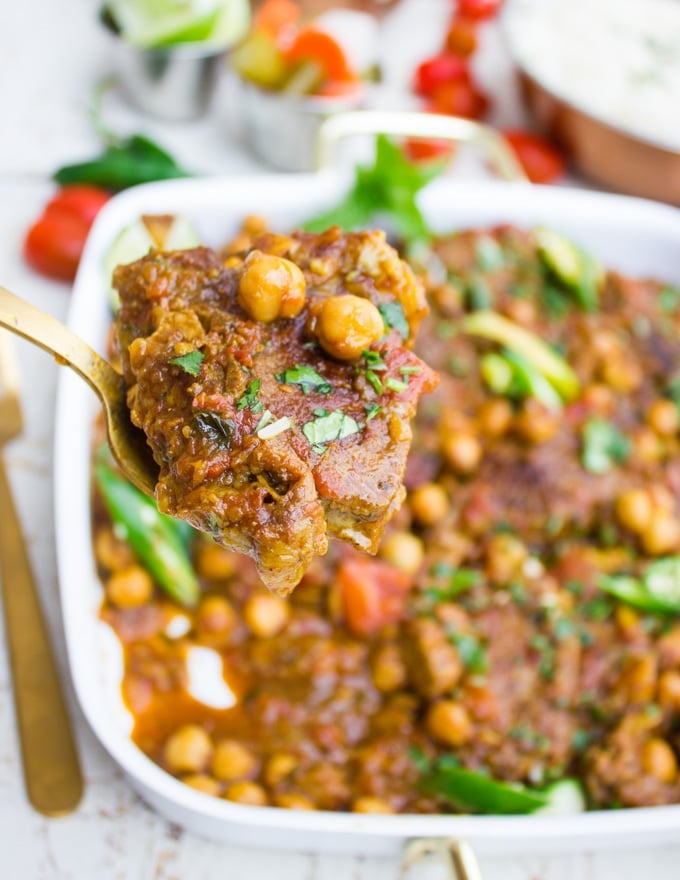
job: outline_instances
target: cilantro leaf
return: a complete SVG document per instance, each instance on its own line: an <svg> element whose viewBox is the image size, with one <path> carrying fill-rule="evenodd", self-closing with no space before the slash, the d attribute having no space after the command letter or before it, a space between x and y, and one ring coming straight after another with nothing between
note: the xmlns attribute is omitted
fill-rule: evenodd
<svg viewBox="0 0 680 880"><path fill-rule="evenodd" d="M401 303L394 301L378 305L378 309L386 326L390 328L394 328L405 340L409 338L410 330Z"/></svg>
<svg viewBox="0 0 680 880"><path fill-rule="evenodd" d="M305 365L296 365L295 367L286 370L276 375L277 381L283 384L298 385L302 390L305 395L313 391L324 394L328 394L332 392L332 385L328 382L316 371L312 368Z"/></svg>
<svg viewBox="0 0 680 880"><path fill-rule="evenodd" d="M405 157L400 147L383 134L376 138L376 150L374 164L356 167L354 184L347 196L336 207L309 220L303 226L309 231L322 231L330 226L338 225L346 229L364 228L371 224L377 215L388 220L398 236L411 243L430 239L431 233L416 202L416 194L442 171L444 165L424 168L411 164Z"/></svg>
<svg viewBox="0 0 680 880"><path fill-rule="evenodd" d="M324 410L315 410L315 418L305 423L302 427L302 433L311 445L314 451L320 454L324 453L328 443L345 438L359 432L359 425L354 419L346 415L340 410L335 410L330 413Z"/></svg>
<svg viewBox="0 0 680 880"><path fill-rule="evenodd" d="M631 444L629 440L614 424L603 419L591 419L585 423L583 431L583 439L582 462L583 466L588 472L596 474L605 474L616 464L625 462L631 452Z"/></svg>
<svg viewBox="0 0 680 880"><path fill-rule="evenodd" d="M174 365L181 367L185 373L195 377L199 375L200 370L200 366L204 359L204 354L199 351L192 351L172 359L169 362Z"/></svg>
<svg viewBox="0 0 680 880"><path fill-rule="evenodd" d="M255 413L263 410L263 404L258 398L259 391L261 386L261 379L257 378L252 380L247 384L245 392L236 404L236 408L240 411L247 408Z"/></svg>

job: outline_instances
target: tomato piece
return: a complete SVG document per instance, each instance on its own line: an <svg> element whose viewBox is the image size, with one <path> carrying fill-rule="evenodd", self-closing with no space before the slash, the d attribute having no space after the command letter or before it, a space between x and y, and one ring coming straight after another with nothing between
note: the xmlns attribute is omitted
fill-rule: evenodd
<svg viewBox="0 0 680 880"><path fill-rule="evenodd" d="M420 64L415 71L413 88L416 93L424 97L431 97L436 88L457 79L467 79L469 75L467 64L462 58L445 53L441 53L428 59Z"/></svg>
<svg viewBox="0 0 680 880"><path fill-rule="evenodd" d="M519 130L512 130L503 132L505 138L515 153L531 182L536 183L548 183L561 177L565 170L565 160L559 150L550 142L544 138L531 133Z"/></svg>
<svg viewBox="0 0 680 880"><path fill-rule="evenodd" d="M59 280L72 281L75 277L78 265L90 227L88 222L74 213L53 206L49 214L43 214L29 230L25 239L23 251L27 263L34 269L45 276Z"/></svg>
<svg viewBox="0 0 680 880"><path fill-rule="evenodd" d="M404 152L409 161L417 163L433 162L439 160L450 160L453 156L455 150L455 146L449 142L437 140L428 140L409 138L404 143Z"/></svg>
<svg viewBox="0 0 680 880"><path fill-rule="evenodd" d="M482 92L468 79L461 78L439 85L433 92L431 96L431 103L428 109L435 112L473 119L482 118L488 111L490 102L487 96Z"/></svg>
<svg viewBox="0 0 680 880"><path fill-rule="evenodd" d="M45 213L48 214L55 210L73 213L80 217L91 225L101 209L111 197L111 193L98 187L85 184L74 184L62 187L46 205Z"/></svg>
<svg viewBox="0 0 680 880"><path fill-rule="evenodd" d="M324 80L332 80L343 81L357 79L349 65L343 49L335 39L324 31L308 26L299 31L292 44L285 54L286 61L290 64L299 64L307 62L317 63L322 71Z"/></svg>
<svg viewBox="0 0 680 880"><path fill-rule="evenodd" d="M445 42L445 47L447 51L455 56L468 57L472 55L477 47L477 24L473 19L456 16L448 30Z"/></svg>
<svg viewBox="0 0 680 880"><path fill-rule="evenodd" d="M336 574L336 581L339 587L344 615L348 628L355 634L361 636L369 635L389 623L396 621L402 616L411 584L410 577L395 567L380 560L356 556L343 560L338 567Z"/></svg>
<svg viewBox="0 0 680 880"><path fill-rule="evenodd" d="M499 11L504 0L458 0L458 10L461 16L467 17L477 20L487 20L493 18Z"/></svg>
<svg viewBox="0 0 680 880"><path fill-rule="evenodd" d="M255 30L263 31L276 40L286 32L291 30L298 23L301 13L300 5L293 0L265 0L255 13L253 26Z"/></svg>

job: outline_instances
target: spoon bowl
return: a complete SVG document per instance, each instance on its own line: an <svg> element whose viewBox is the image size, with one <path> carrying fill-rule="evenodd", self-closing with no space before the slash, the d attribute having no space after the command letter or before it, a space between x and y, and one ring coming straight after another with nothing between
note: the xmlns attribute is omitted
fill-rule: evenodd
<svg viewBox="0 0 680 880"><path fill-rule="evenodd" d="M92 387L102 403L107 436L112 455L128 480L145 494L154 497L159 468L153 457L143 432L131 423L123 378L111 365L68 328L53 317L0 286L0 325L52 354L58 363L71 368Z"/></svg>

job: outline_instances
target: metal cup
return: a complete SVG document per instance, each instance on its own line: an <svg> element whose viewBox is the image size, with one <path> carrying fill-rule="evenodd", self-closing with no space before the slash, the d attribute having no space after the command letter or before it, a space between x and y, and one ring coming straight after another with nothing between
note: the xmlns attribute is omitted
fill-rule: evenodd
<svg viewBox="0 0 680 880"><path fill-rule="evenodd" d="M338 113L357 109L365 102L364 89L347 96L294 96L265 90L237 76L236 91L238 112L246 141L258 157L274 167L284 171L309 171L315 169L315 154L318 131L324 120Z"/></svg>
<svg viewBox="0 0 680 880"><path fill-rule="evenodd" d="M218 75L226 50L222 47L188 43L156 49L142 49L126 43L119 35L111 19L104 12L102 20L114 39L117 72L120 83L129 102L140 110L161 119L169 121L186 121L202 116L207 110L215 91Z"/></svg>

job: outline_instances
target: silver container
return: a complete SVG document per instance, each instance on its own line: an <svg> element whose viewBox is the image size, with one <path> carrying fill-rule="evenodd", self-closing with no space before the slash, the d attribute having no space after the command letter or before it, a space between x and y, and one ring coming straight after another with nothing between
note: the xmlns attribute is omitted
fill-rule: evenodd
<svg viewBox="0 0 680 880"><path fill-rule="evenodd" d="M364 88L349 96L293 96L263 89L236 76L235 91L238 113L245 140L257 156L269 165L284 171L312 171L316 166L315 156L318 132L321 125L326 119L339 113L360 108L364 103L366 95Z"/></svg>
<svg viewBox="0 0 680 880"><path fill-rule="evenodd" d="M157 49L142 49L131 45L120 37L111 20L104 15L101 19L113 38L117 74L122 88L128 101L139 110L167 121L187 121L202 116L208 109L216 87L218 74L223 63L226 48L194 43L185 43Z"/></svg>

